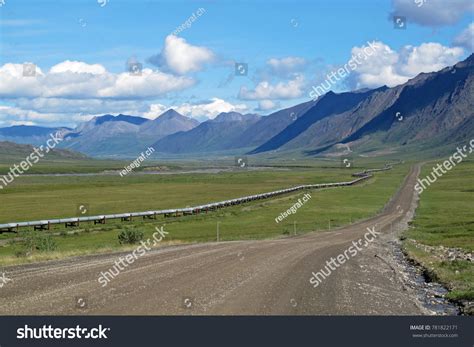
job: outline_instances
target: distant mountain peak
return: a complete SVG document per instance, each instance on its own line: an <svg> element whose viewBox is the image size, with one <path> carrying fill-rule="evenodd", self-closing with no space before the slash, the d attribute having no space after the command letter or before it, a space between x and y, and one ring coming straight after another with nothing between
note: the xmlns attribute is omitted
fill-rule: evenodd
<svg viewBox="0 0 474 347"><path fill-rule="evenodd" d="M106 122L112 122L121 121L129 123L136 125L140 125L148 121L148 119L142 117L120 114L116 116L114 116L110 114L106 114L106 115L95 117L93 119L95 125L100 125Z"/></svg>
<svg viewBox="0 0 474 347"><path fill-rule="evenodd" d="M190 118L183 115L171 108L172 109L170 109L166 111L156 118L154 119L162 119L162 120L166 119L170 119L178 117L183 117Z"/></svg>

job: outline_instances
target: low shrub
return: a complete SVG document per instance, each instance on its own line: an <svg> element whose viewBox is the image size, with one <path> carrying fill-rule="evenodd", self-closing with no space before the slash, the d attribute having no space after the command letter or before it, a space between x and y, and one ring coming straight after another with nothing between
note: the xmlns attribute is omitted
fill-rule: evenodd
<svg viewBox="0 0 474 347"><path fill-rule="evenodd" d="M127 227L118 234L118 239L121 245L122 244L133 244L137 243L142 240L143 240L144 236L144 235L143 231L142 231L128 227Z"/></svg>

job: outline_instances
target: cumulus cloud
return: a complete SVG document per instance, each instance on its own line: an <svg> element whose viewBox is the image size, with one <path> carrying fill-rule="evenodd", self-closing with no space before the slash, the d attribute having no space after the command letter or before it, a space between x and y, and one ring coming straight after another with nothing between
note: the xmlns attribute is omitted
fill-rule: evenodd
<svg viewBox="0 0 474 347"><path fill-rule="evenodd" d="M305 87L305 83L303 75L297 73L292 80L285 82L280 82L273 84L267 81L262 81L256 86L254 90L249 90L246 86L241 87L239 94L239 98L246 100L281 99L291 99L300 97L303 93L303 88Z"/></svg>
<svg viewBox="0 0 474 347"><path fill-rule="evenodd" d="M191 72L199 71L203 69L205 64L212 62L215 58L214 54L209 48L198 46L194 46L186 42L186 40L182 38L172 35L166 36L164 48L160 54L151 57L147 60L152 64L161 68L164 68L181 75Z"/></svg>
<svg viewBox="0 0 474 347"><path fill-rule="evenodd" d="M41 87L41 81L45 75L39 67L36 67L36 77L23 77L23 64L16 64L8 63L0 67L0 97L4 97L4 98L21 96L30 97L34 97L39 95Z"/></svg>
<svg viewBox="0 0 474 347"><path fill-rule="evenodd" d="M173 105L167 108L172 108L178 112L186 116L200 119L207 118L212 119L216 117L219 113L226 112L231 112L233 111L243 113L247 111L248 109L247 105L243 104L233 104L220 98L214 97L208 101L197 103L186 103L179 105Z"/></svg>
<svg viewBox="0 0 474 347"><path fill-rule="evenodd" d="M103 66L96 64L91 65L81 62L66 61L52 67L47 73L43 73L41 69L37 67L36 76L32 77L23 77L23 64L6 64L0 67L0 97L15 99L25 97L62 98L78 99L95 98L149 98L161 96L172 91L178 91L190 87L195 84L195 80L188 77L171 75L160 71L154 71L150 69L144 69L140 75L133 75L127 72L116 74L108 72Z"/></svg>
<svg viewBox="0 0 474 347"><path fill-rule="evenodd" d="M434 27L450 25L454 24L460 20L464 15L473 13L474 9L474 2L471 0L427 0L423 2L422 0L392 0L392 5L393 9L391 15L405 16L409 23L412 22L425 26Z"/></svg>
<svg viewBox="0 0 474 347"><path fill-rule="evenodd" d="M143 115L143 117L150 119L155 119L161 115L163 113L170 108L164 105L160 104L152 104L148 106L150 107L149 108Z"/></svg>
<svg viewBox="0 0 474 347"><path fill-rule="evenodd" d="M280 106L279 102L275 102L271 100L261 100L260 102L259 100L258 106L256 110L259 111L265 111L275 109Z"/></svg>
<svg viewBox="0 0 474 347"><path fill-rule="evenodd" d="M470 25L457 36L455 38L453 42L455 45L464 47L465 48L470 52L474 52L474 23L471 23Z"/></svg>
<svg viewBox="0 0 474 347"><path fill-rule="evenodd" d="M53 113L39 112L32 110L9 106L4 106L0 105L0 123L5 126L14 125L36 125L59 126L74 126L76 123L85 121L90 119L95 115L89 115L62 113Z"/></svg>
<svg viewBox="0 0 474 347"><path fill-rule="evenodd" d="M139 74L135 75L128 72L118 73L109 72L101 64L88 64L84 62L67 60L51 67L48 71L36 66L35 76L23 76L24 64L17 64L7 63L0 67L0 97L7 101L15 107L7 109L10 122L21 115L20 121L26 121L38 123L54 123L60 120L69 125L73 124L76 115L111 113L118 113L141 114L149 108L146 101L165 96L170 92L176 92L193 86L196 82L193 78L170 74L145 68Z"/></svg>
<svg viewBox="0 0 474 347"><path fill-rule="evenodd" d="M184 89L194 85L195 81L193 79L186 77L178 77L158 71L153 71L150 69L143 69L140 76L135 76L128 73L122 73L117 76L113 84L106 88L101 89L98 94L100 97L121 98L149 98L159 96L171 91L175 91Z"/></svg>
<svg viewBox="0 0 474 347"><path fill-rule="evenodd" d="M422 72L431 72L440 70L445 67L454 64L459 61L464 53L463 49L459 47L447 47L437 43L424 43L419 46L404 46L397 52L393 50L387 45L382 42L376 42L377 47L372 55L360 64L351 74L349 78L349 84L354 88L360 88L367 87L372 88L384 85L391 87L404 83L418 74ZM363 47L354 47L351 52L354 57L362 51Z"/></svg>
<svg viewBox="0 0 474 347"><path fill-rule="evenodd" d="M56 73L60 73L69 72L81 74L82 73L98 75L106 73L106 69L102 65L98 64L88 64L83 62L77 61L71 61L67 60L54 66L48 71L53 74Z"/></svg>

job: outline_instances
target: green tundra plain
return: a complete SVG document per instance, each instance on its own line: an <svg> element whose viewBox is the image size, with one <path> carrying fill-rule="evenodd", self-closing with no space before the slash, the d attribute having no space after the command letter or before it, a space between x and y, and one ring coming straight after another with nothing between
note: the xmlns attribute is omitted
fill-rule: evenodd
<svg viewBox="0 0 474 347"><path fill-rule="evenodd" d="M151 236L157 226L165 224L168 237L162 244L172 243L216 241L218 227L220 240L262 239L336 228L373 215L380 211L400 185L408 170L409 164L395 166L393 170L378 173L373 178L357 186L305 191L241 205L199 215L166 218L160 217L156 220L135 219L131 222L109 221L104 226L86 222L75 228L66 228L62 225L56 225L50 231L42 232L51 235L57 246L54 251L21 254L22 243L18 234L6 233L0 235L0 264L4 265L65 257L75 255L121 250L129 247L118 242L118 233L124 229L137 229L144 232L146 238ZM257 170L247 170L233 169L216 173L138 174L122 177L117 175L55 176L30 175L20 177L0 193L2 204L0 211L0 223L78 216L78 205L86 205L90 215L144 211L191 206L276 190L303 184L347 181L352 179L351 174L365 167L381 167L382 163L364 163L364 166L346 168L337 161L299 166L262 167ZM300 208L297 213L278 223L274 219L288 209L305 193L311 193L311 199Z"/></svg>
<svg viewBox="0 0 474 347"><path fill-rule="evenodd" d="M120 178L118 171L126 162L80 159L53 159L29 174L19 177L0 193L0 223L59 218L78 216L78 205L86 205L90 215L96 215L186 207L281 189L302 184L323 183L352 180L351 173L364 169L381 167L386 161L363 159L348 168L337 160L308 160L269 162L247 169L236 169L230 161L213 162L213 166L191 161L184 162L150 163L136 170L135 174ZM54 244L54 249L24 252L24 240L32 232L8 233L0 234L0 266L48 260L88 254L128 250L135 246L119 243L118 235L125 230L142 232L144 239L150 238L157 227L163 226L168 233L159 246L186 243L222 241L276 238L311 232L327 231L374 215L380 211L399 187L413 162L393 166L393 170L377 173L374 177L359 185L294 193L266 200L252 202L200 215L165 218L161 216L154 220L135 219L131 222L109 221L104 226L87 222L71 229L57 224L51 230L38 232L48 236ZM414 220L403 236L405 253L426 269L432 277L446 285L450 291L449 297L453 299L474 299L474 267L470 261L440 259L435 251L427 252L414 244L412 240L426 246L458 248L465 252L474 251L474 217L472 210L474 183L472 176L474 162L466 161L457 166L422 193ZM274 219L298 201L307 192L312 198L294 213L278 223ZM420 178L429 175L432 163L424 165ZM6 172L8 164L3 162L0 169Z"/></svg>

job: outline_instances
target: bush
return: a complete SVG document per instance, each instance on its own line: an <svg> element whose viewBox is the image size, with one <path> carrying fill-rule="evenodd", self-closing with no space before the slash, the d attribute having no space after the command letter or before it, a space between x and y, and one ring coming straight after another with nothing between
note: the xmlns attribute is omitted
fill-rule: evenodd
<svg viewBox="0 0 474 347"><path fill-rule="evenodd" d="M22 234L23 238L21 242L23 250L17 253L21 254L28 255L36 251L44 252L48 252L53 251L57 249L57 245L55 241L52 236L44 232L32 231L34 232L26 232Z"/></svg>
<svg viewBox="0 0 474 347"><path fill-rule="evenodd" d="M126 229L121 231L118 236L118 241L119 239L120 244L133 244L137 243L142 240L143 240L144 236L144 234L142 231L134 229L127 227Z"/></svg>
<svg viewBox="0 0 474 347"><path fill-rule="evenodd" d="M49 235L45 234L40 234L40 237L37 238L36 249L43 252L48 252L53 251L57 249L57 244L53 238Z"/></svg>

